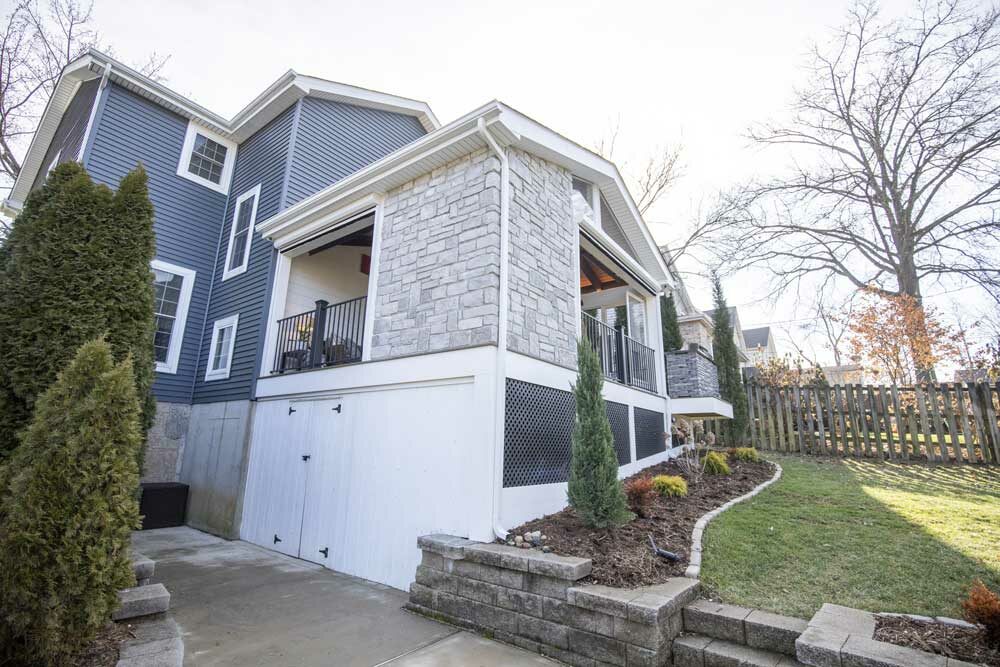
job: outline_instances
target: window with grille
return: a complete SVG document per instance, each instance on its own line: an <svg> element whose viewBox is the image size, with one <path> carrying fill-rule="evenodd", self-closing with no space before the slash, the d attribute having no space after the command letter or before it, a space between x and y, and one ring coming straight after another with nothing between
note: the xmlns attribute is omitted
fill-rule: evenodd
<svg viewBox="0 0 1000 667"><path fill-rule="evenodd" d="M153 346L157 372L176 373L195 275L194 271L154 259L152 264L154 287L154 310L155 322Z"/></svg>
<svg viewBox="0 0 1000 667"><path fill-rule="evenodd" d="M259 183L255 188L241 195L236 201L230 228L230 235L227 249L226 266L223 276L223 280L227 279L245 272L248 267L256 215L261 187Z"/></svg>
<svg viewBox="0 0 1000 667"><path fill-rule="evenodd" d="M188 126L177 170L178 175L227 195L236 151L236 144L201 126L191 122Z"/></svg>

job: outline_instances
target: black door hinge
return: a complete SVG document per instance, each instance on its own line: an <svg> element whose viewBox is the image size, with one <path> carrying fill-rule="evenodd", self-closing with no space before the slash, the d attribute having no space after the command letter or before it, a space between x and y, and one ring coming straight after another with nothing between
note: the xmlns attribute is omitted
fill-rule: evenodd
<svg viewBox="0 0 1000 667"><path fill-rule="evenodd" d="M296 409L290 406L288 410L288 414L290 415L296 412Z"/></svg>
<svg viewBox="0 0 1000 667"><path fill-rule="evenodd" d="M276 544L282 541L277 535L278 534L275 534L273 539L273 543Z"/></svg>
<svg viewBox="0 0 1000 667"><path fill-rule="evenodd" d="M336 413L341 413L342 409L342 405L340 404L339 404L335 407L330 409L333 409L331 410L338 412Z"/></svg>
<svg viewBox="0 0 1000 667"><path fill-rule="evenodd" d="M303 461L307 461L310 460L311 456L312 455L305 454L301 456Z"/></svg>
<svg viewBox="0 0 1000 667"><path fill-rule="evenodd" d="M319 550L319 553L321 553L325 559L326 558L328 557L328 548L324 547L324 548Z"/></svg>

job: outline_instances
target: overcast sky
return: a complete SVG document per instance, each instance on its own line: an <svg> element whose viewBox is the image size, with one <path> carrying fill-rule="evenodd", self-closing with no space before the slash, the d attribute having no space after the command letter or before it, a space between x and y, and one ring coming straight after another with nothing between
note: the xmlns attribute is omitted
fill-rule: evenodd
<svg viewBox="0 0 1000 667"><path fill-rule="evenodd" d="M444 123L496 97L583 145L592 146L616 124L620 127L616 159L627 173L660 145L683 145L683 180L646 216L655 237L663 243L679 236L697 210L719 190L753 174L781 168L781 155L759 154L743 137L748 127L783 112L800 77L805 50L843 20L847 0L806 0L599 2L298 2L294 3L174 0L163 3L96 0L95 19L104 39L125 62L141 62L152 50L171 57L163 72L170 86L209 108L230 117L287 69L427 101ZM773 307L758 275L725 284L731 304L739 305L744 327L773 323L784 327L809 314L795 310L788 298ZM884 11L899 14L911 5L904 0L883 0ZM693 291L698 306L711 308L706 289L695 281Z"/></svg>

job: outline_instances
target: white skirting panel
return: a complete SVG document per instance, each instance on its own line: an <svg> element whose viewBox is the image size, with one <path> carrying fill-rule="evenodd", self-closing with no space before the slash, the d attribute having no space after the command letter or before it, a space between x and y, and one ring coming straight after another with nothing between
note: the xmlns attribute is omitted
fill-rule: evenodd
<svg viewBox="0 0 1000 667"><path fill-rule="evenodd" d="M415 544L419 535L439 532L491 540L493 378L486 349L404 359L260 380L259 389L273 398L261 401L255 421L241 535L245 540L325 565L332 569L404 589L411 583L421 555ZM286 391L298 389L297 395L273 396L277 384Z"/></svg>

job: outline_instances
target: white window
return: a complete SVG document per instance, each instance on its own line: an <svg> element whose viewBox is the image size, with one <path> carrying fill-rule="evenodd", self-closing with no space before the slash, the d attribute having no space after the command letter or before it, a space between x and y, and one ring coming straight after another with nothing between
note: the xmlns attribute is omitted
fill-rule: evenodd
<svg viewBox="0 0 1000 667"><path fill-rule="evenodd" d="M630 293L627 298L629 326L629 336L643 344L647 344L646 331L645 305L643 301Z"/></svg>
<svg viewBox="0 0 1000 667"><path fill-rule="evenodd" d="M233 215L227 252L225 268L222 279L224 280L240 274L246 271L250 255L254 228L261 187L259 183L255 188L243 194L236 200Z"/></svg>
<svg viewBox="0 0 1000 667"><path fill-rule="evenodd" d="M58 165L61 155L61 148L60 148L48 166L45 173L45 178L47 179L51 173L54 168Z"/></svg>
<svg viewBox="0 0 1000 667"><path fill-rule="evenodd" d="M154 354L157 372L176 373L184 334L187 314L196 275L195 271L157 260L151 262L154 278L154 309L155 313Z"/></svg>
<svg viewBox="0 0 1000 667"><path fill-rule="evenodd" d="M177 174L224 194L228 193L229 184L235 159L236 147L234 143L199 126L189 122L177 170Z"/></svg>
<svg viewBox="0 0 1000 667"><path fill-rule="evenodd" d="M214 322L205 380L208 381L229 378L238 321L239 314Z"/></svg>

